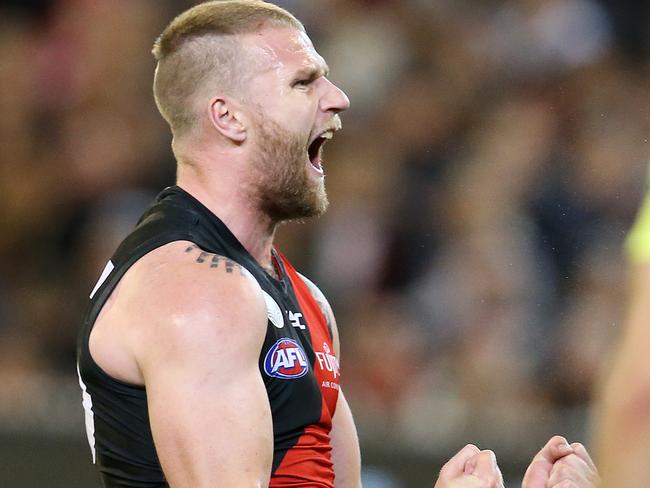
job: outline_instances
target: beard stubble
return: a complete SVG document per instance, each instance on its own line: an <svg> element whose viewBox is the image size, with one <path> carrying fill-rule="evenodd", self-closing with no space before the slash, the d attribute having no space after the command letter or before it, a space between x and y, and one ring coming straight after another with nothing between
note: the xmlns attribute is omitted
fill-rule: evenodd
<svg viewBox="0 0 650 488"><path fill-rule="evenodd" d="M255 174L252 198L256 199L260 210L275 223L318 216L324 213L329 204L324 185L324 177L316 181L308 177L308 159L306 141L299 136L290 132L279 125L260 116L257 122L257 131L260 135L260 141L253 163Z"/></svg>

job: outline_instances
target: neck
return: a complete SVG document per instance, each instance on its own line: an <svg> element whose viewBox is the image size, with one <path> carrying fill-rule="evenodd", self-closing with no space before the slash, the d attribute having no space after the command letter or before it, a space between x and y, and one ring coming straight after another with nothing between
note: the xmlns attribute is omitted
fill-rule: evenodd
<svg viewBox="0 0 650 488"><path fill-rule="evenodd" d="M264 268L272 268L271 253L276 225L271 219L255 207L242 183L241 175L230 174L226 171L220 171L218 175L210 170L210 166L195 164L179 164L178 168L177 185L192 195L204 205L222 221L245 248L257 261Z"/></svg>

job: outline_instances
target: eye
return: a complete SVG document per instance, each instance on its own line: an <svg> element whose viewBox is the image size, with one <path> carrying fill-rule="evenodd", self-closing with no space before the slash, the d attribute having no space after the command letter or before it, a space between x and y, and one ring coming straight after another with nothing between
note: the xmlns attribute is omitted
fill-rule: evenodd
<svg viewBox="0 0 650 488"><path fill-rule="evenodd" d="M297 80L292 83L292 87L307 87L313 82L313 78L304 78L306 79L301 79Z"/></svg>
<svg viewBox="0 0 650 488"><path fill-rule="evenodd" d="M314 75L315 76L305 76L301 78L297 78L291 85L292 88L308 88L318 77Z"/></svg>

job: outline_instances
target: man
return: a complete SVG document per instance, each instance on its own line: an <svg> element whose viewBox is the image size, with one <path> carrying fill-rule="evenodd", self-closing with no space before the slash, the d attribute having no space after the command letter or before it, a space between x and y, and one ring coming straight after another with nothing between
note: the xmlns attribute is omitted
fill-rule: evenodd
<svg viewBox="0 0 650 488"><path fill-rule="evenodd" d="M78 368L91 450L105 487L246 487L251 486L360 487L360 456L355 424L340 386L339 345L336 323L327 301L315 285L299 274L272 244L278 222L321 215L327 207L321 147L341 126L338 114L350 105L346 95L327 79L327 65L313 47L300 22L283 9L259 0L205 2L183 13L168 26L153 47L157 65L153 89L158 108L172 129L174 154L178 162L177 185L163 191L110 260L90 296L90 307L79 341ZM443 468L436 488L503 486L493 453L467 445ZM555 460L572 452L564 440L565 452L544 451L545 463L537 463L533 470L545 484Z"/></svg>
<svg viewBox="0 0 650 488"><path fill-rule="evenodd" d="M631 285L627 316L622 332L622 339L617 349L602 390L602 400L597 426L598 457L600 462L604 487L614 486L622 488L646 488L650 477L650 464L647 459L650 452L650 363L648 359L648 347L650 338L650 191L646 196L626 243L627 256L631 266Z"/></svg>

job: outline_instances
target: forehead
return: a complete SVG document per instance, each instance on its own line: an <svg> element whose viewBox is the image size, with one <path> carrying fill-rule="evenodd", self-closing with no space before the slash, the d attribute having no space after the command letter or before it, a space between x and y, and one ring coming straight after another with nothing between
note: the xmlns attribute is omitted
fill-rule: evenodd
<svg viewBox="0 0 650 488"><path fill-rule="evenodd" d="M244 41L259 65L260 71L293 71L304 69L327 71L327 66L324 60L316 51L310 39L305 32L292 28L265 27L256 32L246 35Z"/></svg>

